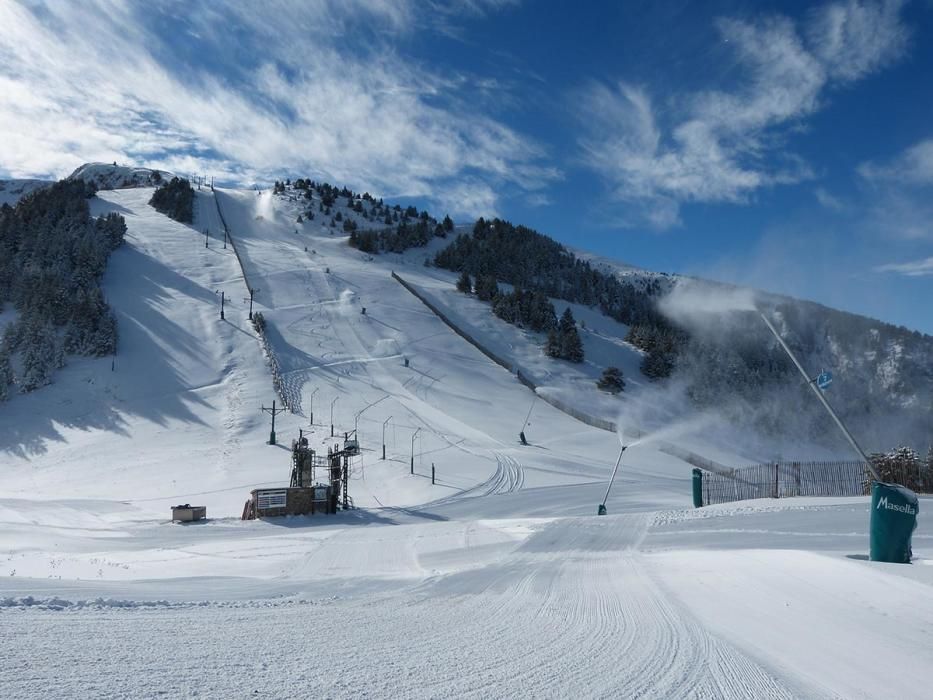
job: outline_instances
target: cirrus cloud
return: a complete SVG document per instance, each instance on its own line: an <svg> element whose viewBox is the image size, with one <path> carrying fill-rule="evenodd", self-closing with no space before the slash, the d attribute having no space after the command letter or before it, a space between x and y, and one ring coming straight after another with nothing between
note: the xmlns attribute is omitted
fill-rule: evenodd
<svg viewBox="0 0 933 700"><path fill-rule="evenodd" d="M786 148L786 134L822 107L828 88L849 83L880 69L901 57L909 37L900 17L901 1L873 2L852 0L827 4L809 14L803 27L785 17L762 17L755 20L720 19L715 25L720 35L733 49L742 77L738 86L730 90L702 90L676 96L666 111L655 106L649 89L623 80L611 85L591 83L574 96L582 106L583 134L579 141L585 163L605 178L615 202L630 213L620 222L626 225L647 224L660 230L678 225L681 204L693 202L744 202L763 187L800 182L815 177L807 163Z"/></svg>
<svg viewBox="0 0 933 700"><path fill-rule="evenodd" d="M299 3L269 0L259 12L253 5L231 1L191 5L173 0L146 4L116 0L88 0L82 3L0 4L0 143L0 168L15 177L61 176L87 160L141 161L153 167L190 172L207 172L242 185L292 174L328 179L386 196L412 196L457 205L449 184L459 173L482 177L489 192L539 190L561 175L544 161L542 147L495 119L465 107L471 76L445 76L399 54L391 42L377 37L405 34L420 26L413 0L311 0ZM495 10L502 2L473 0L469 2L437 2L432 10L438 21ZM463 209L496 204L488 196L466 198Z"/></svg>
<svg viewBox="0 0 933 700"><path fill-rule="evenodd" d="M876 267L876 271L883 272L892 272L911 277L929 276L933 276L933 257L929 257L925 259L903 263L890 263Z"/></svg>

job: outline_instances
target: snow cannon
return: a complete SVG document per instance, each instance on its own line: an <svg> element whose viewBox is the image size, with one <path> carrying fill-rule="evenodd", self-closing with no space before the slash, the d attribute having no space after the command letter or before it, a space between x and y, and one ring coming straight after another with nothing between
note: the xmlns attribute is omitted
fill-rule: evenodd
<svg viewBox="0 0 933 700"><path fill-rule="evenodd" d="M622 444L617 461L613 470L611 476L603 502L599 505L597 514L598 516L607 515L606 503L622 459L623 454L627 448L627 446Z"/></svg>

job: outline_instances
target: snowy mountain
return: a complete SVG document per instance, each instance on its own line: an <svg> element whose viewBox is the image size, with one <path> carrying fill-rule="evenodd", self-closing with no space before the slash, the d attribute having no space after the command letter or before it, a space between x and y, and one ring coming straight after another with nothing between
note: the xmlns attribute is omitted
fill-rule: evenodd
<svg viewBox="0 0 933 700"><path fill-rule="evenodd" d="M76 169L67 179L84 181L95 185L100 189L121 189L137 187L151 187L159 185L162 181L171 179L174 175L168 172L146 168L125 166L97 162L84 164Z"/></svg>
<svg viewBox="0 0 933 700"><path fill-rule="evenodd" d="M917 694L932 663L933 575L930 525L922 516L914 540L915 567L867 562L869 503L866 497L765 499L691 509L691 469L700 458L727 469L771 457L775 446L724 428L674 390L677 381L653 381L640 371L647 352L626 340L632 327L587 305L550 298L559 314L571 307L587 357L578 365L545 356L542 335L494 316L489 303L456 290L457 274L432 263L466 229L345 191L312 192L289 184L275 190L196 190L193 223L176 222L149 206L153 187L103 190L87 201L92 222L125 220L125 241L110 253L99 287L119 330L115 355L71 356L46 387L0 401L0 614L8 644L0 668L4 688L14 697L201 695L222 697L310 695L420 697L873 697L888 693ZM344 433L355 433L362 451L348 462L352 508L334 514L242 521L239 517L250 489L289 485L291 441L302 435L319 455L344 445ZM893 363L887 328L862 319L848 328L861 339L863 322L878 330L877 361L880 389L893 390L906 365ZM809 324L792 314L806 305L775 306L785 335L804 348L825 320ZM643 289L668 299L682 280L620 267L619 276L645 278ZM208 522L173 525L168 507L184 503L206 505ZM627 387L619 396L599 392L594 382L610 364L622 368ZM381 253L349 246L354 231L380 231ZM870 647L873 663L898 673L868 674L856 647ZM812 457L837 456L843 448L799 441ZM839 354L854 363L849 336L833 331ZM606 488L621 442L628 445L612 490ZM269 442L271 403L288 408L275 419L276 445ZM7 303L0 324L16 321L19 312ZM597 504L605 501L609 516L596 518ZM680 302L670 313L700 311ZM261 337L249 314L265 319Z"/></svg>

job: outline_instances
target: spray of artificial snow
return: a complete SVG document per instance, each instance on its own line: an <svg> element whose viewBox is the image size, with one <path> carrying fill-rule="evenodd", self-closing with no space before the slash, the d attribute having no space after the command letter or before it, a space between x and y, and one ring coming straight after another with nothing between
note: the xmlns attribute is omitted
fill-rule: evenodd
<svg viewBox="0 0 933 700"><path fill-rule="evenodd" d="M274 218L273 195L271 190L265 190L257 197L256 208L256 216L267 220L271 220Z"/></svg>
<svg viewBox="0 0 933 700"><path fill-rule="evenodd" d="M720 320L724 315L735 312L756 310L754 290L735 288L695 281L682 281L658 303L660 311L669 318L686 326L704 325L714 318Z"/></svg>

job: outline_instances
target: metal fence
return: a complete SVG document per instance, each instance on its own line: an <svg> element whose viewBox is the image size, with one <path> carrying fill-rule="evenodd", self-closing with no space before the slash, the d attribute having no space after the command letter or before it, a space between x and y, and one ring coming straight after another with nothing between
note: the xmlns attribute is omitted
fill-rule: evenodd
<svg viewBox="0 0 933 700"><path fill-rule="evenodd" d="M857 496L870 494L871 478L867 465L863 462L824 461L820 462L786 462L754 465L749 467L736 469L729 473L714 473L703 470L703 505L759 498L781 498L797 496ZM903 484L920 493L930 493L932 484L926 479L918 478L916 471L905 467L901 469L888 469L882 477L887 481Z"/></svg>
<svg viewBox="0 0 933 700"><path fill-rule="evenodd" d="M298 408L294 399L295 393L287 390L286 384L273 348L262 326L254 326L265 354L268 359L274 388L279 398L287 409L294 414ZM252 293L253 288L249 281L246 268L235 241L227 225L216 191L214 191L214 201L226 238L231 244L247 288L247 293Z"/></svg>
<svg viewBox="0 0 933 700"><path fill-rule="evenodd" d="M800 462L761 464L735 470L730 474L703 472L703 500L705 505L757 498L778 498L796 496L856 496L865 494L867 468L864 462Z"/></svg>

